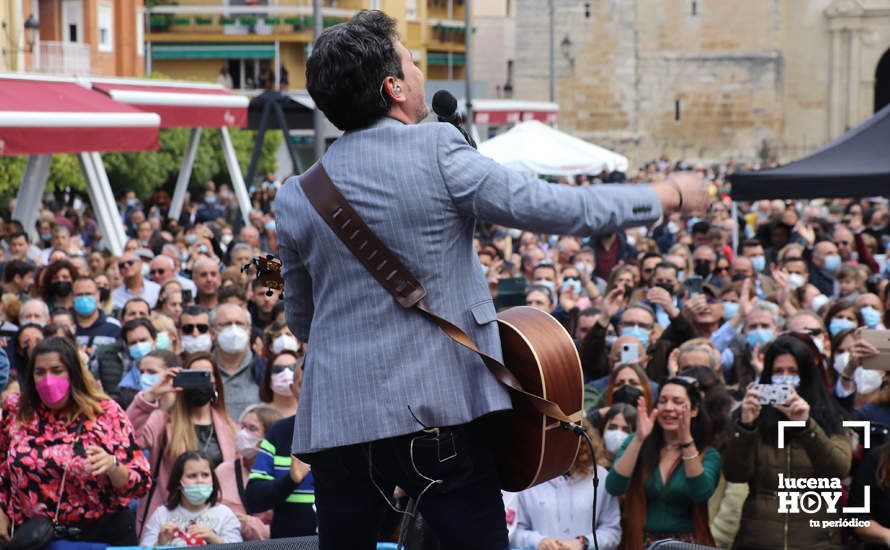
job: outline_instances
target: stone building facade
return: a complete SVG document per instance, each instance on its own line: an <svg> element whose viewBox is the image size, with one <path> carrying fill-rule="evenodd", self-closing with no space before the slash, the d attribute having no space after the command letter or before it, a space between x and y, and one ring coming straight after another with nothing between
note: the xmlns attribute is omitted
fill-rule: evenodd
<svg viewBox="0 0 890 550"><path fill-rule="evenodd" d="M549 100L550 60L548 2L553 1L556 36L556 75L560 128L628 155L636 165L663 154L692 161L715 161L729 158L752 159L774 156L785 162L803 155L870 117L878 104L890 103L890 55L881 63L890 45L890 0L516 0L515 98Z"/></svg>

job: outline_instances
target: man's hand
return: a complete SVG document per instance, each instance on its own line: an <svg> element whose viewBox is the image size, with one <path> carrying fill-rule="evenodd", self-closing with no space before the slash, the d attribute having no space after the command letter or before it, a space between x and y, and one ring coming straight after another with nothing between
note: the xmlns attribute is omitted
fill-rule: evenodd
<svg viewBox="0 0 890 550"><path fill-rule="evenodd" d="M667 179L653 184L653 189L659 197L663 211L678 210L682 201L682 213L705 212L710 200L707 191L707 183L700 172L678 172L670 175Z"/></svg>

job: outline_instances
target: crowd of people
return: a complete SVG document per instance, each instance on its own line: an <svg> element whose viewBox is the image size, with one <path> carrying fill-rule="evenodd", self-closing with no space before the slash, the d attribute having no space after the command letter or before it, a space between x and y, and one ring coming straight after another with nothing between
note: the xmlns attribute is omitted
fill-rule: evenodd
<svg viewBox="0 0 890 550"><path fill-rule="evenodd" d="M545 550L594 548L641 548L658 539L671 538L726 548L796 548L887 547L890 540L890 448L881 438L890 422L890 387L884 371L861 367L879 352L862 333L890 326L890 289L887 284L888 200L880 199L745 203L733 220L725 180L733 165L704 170L712 183L710 208L690 216L672 214L656 226L585 237L536 234L493 224L476 227L480 268L499 307L522 304L544 310L560 321L577 344L585 381L585 426L595 442L595 464L585 450L566 474L518 494L505 494L506 521L513 547ZM47 517L65 527L64 538L113 545L173 546L236 542L313 534L316 530L312 471L290 452L307 342L297 339L286 324L281 291L266 288L252 269L241 270L255 256L278 252L273 200L280 185L270 178L253 191L249 223L244 224L230 188L211 184L176 220L167 217L171 197L160 191L144 204L130 192L118 204L129 239L120 257L103 248L95 217L74 198L61 195L47 199L34 229L8 218L0 225L3 283L0 323L0 540L7 541L32 518ZM812 527L811 522L844 518L839 512L780 514L779 477L839 479L847 506L871 503L867 527ZM691 167L661 159L646 165L631 181L645 181ZM863 449L864 436L841 425L847 419L871 421L870 449ZM788 389L783 401L766 404L758 384L776 384ZM804 422L786 432L784 449L778 447L780 419ZM605 175L572 184L603 185L624 179ZM741 233L738 250L731 245L735 226ZM594 505L594 472L601 480Z"/></svg>

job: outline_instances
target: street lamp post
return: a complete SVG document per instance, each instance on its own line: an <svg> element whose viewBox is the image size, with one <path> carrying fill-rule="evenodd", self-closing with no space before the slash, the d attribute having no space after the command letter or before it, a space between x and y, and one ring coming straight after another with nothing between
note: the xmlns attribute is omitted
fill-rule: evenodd
<svg viewBox="0 0 890 550"><path fill-rule="evenodd" d="M325 151L325 142L322 130L324 119L323 114L316 103L313 113L314 139L314 151L316 160L320 160ZM323 30L323 21L321 5L321 0L313 0L314 34L313 47Z"/></svg>
<svg viewBox="0 0 890 550"><path fill-rule="evenodd" d="M556 58L555 35L555 0L548 0L549 30L549 83L550 87L549 94L549 98L550 102L556 102Z"/></svg>

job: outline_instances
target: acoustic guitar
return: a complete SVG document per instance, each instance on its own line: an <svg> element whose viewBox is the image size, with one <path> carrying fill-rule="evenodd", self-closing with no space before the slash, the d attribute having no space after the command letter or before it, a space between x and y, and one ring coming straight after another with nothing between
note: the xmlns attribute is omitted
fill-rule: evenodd
<svg viewBox="0 0 890 550"><path fill-rule="evenodd" d="M581 441L574 431L583 417L583 379L580 359L572 339L560 323L550 315L533 307L519 306L501 311L497 316L506 375L493 372L510 390L513 407L511 411L491 416L488 425L499 470L503 489L509 491L520 491L566 473L574 462ZM255 268L257 278L269 288L283 289L280 259L270 255L265 257L255 257L241 269ZM443 330L458 343L478 352L483 359L494 360L478 351L466 335L456 327L434 315ZM513 380L504 380L512 375Z"/></svg>

